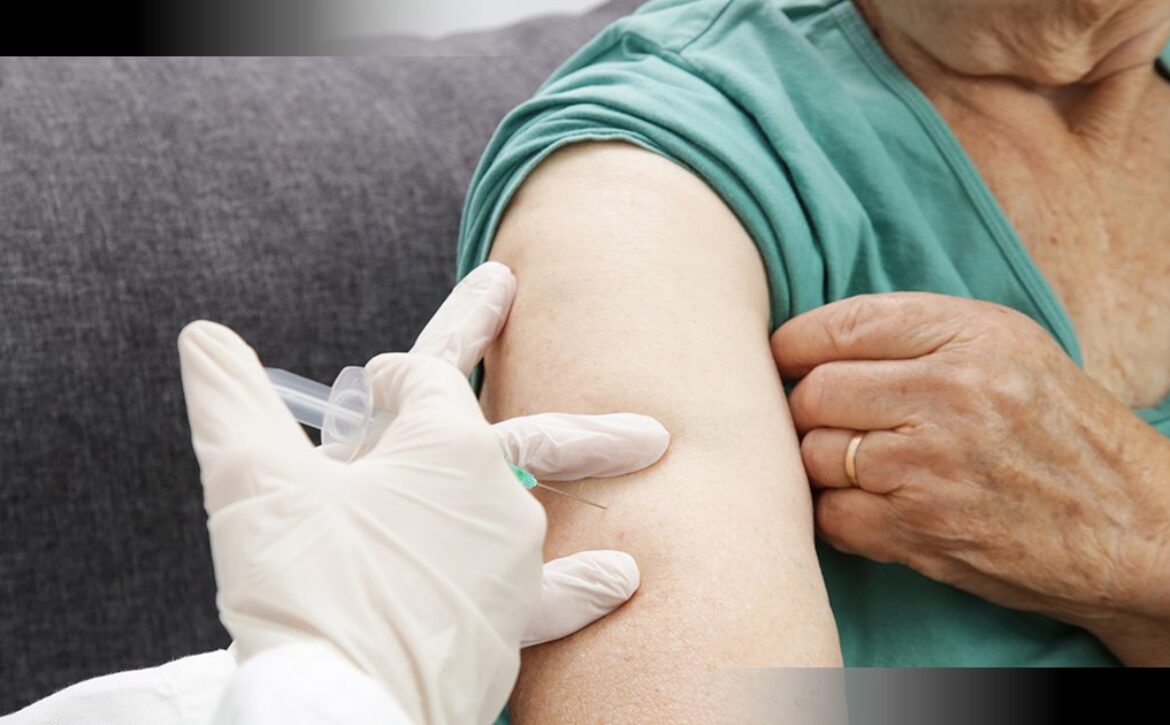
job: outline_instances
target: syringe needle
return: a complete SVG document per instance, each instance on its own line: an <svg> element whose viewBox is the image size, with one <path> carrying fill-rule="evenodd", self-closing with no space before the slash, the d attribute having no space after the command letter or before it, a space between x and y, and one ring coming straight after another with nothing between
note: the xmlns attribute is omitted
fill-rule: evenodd
<svg viewBox="0 0 1170 725"><path fill-rule="evenodd" d="M574 500L603 510L607 510L606 506L596 503L562 490L537 482L535 486L558 494L570 498Z"/></svg>

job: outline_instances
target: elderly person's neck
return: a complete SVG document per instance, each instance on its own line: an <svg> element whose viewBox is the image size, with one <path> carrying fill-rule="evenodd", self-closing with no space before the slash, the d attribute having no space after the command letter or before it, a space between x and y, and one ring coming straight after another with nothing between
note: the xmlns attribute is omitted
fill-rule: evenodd
<svg viewBox="0 0 1170 725"><path fill-rule="evenodd" d="M1157 0L853 0L890 55L946 117L949 111L978 116L1004 130L1049 137L1063 130L1103 152L1117 142L1123 143L1151 91L1165 92L1154 61L1170 37L1170 3Z"/></svg>
<svg viewBox="0 0 1170 725"><path fill-rule="evenodd" d="M1170 338L1165 333L1170 315L1170 292L1163 281L1170 272L1170 220L1165 201L1170 191L1170 140L1165 131L1170 113L1170 86L1154 62L1170 35L1170 0L854 0L893 59L932 103L978 171L1023 245L1070 315L1089 376L1131 407L1153 406L1170 392Z"/></svg>

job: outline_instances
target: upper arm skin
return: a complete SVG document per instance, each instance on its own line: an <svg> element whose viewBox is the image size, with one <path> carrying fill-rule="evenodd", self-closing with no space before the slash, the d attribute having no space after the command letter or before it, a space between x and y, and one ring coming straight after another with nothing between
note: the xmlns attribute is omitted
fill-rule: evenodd
<svg viewBox="0 0 1170 725"><path fill-rule="evenodd" d="M512 703L514 722L734 720L726 694L713 690L714 674L723 666L839 666L840 649L814 547L811 499L791 419L769 348L769 304L762 262L739 220L699 178L661 156L626 143L577 143L555 152L533 172L511 203L495 239L491 257L510 266L518 276L518 293L502 337L487 355L483 403L490 420L555 410L582 413L629 411L656 416L672 434L671 446L660 463L636 475L559 485L609 506L604 512L555 496L542 496L550 519L545 555L552 558L584 549L609 548L630 552L642 568L642 588L624 608L570 638L525 651L520 682Z"/></svg>

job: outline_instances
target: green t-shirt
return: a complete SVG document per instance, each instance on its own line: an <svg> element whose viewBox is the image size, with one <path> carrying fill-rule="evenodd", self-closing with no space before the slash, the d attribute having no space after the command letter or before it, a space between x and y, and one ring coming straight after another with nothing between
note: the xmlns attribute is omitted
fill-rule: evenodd
<svg viewBox="0 0 1170 725"><path fill-rule="evenodd" d="M924 290L997 302L1025 313L1046 328L1078 365L1082 357L1069 317L964 151L930 103L896 67L849 0L656 0L609 27L562 65L534 96L506 117L488 146L473 179L464 211L458 261L460 278L485 259L503 208L528 173L558 146L587 139L624 139L670 158L705 180L736 214L760 250L769 282L773 326L807 310L856 294L900 290ZM1044 617L1013 611L927 579L902 566L878 564L820 546L819 552L846 662L850 666L1015 666L1114 665L1118 662L1087 632ZM1170 434L1170 401L1139 413L1164 434Z"/></svg>

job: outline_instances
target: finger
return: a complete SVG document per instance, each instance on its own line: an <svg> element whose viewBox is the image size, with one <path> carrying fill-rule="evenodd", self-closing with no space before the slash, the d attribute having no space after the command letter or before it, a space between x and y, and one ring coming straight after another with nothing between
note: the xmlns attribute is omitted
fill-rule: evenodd
<svg viewBox="0 0 1170 725"><path fill-rule="evenodd" d="M516 291L516 280L510 269L499 262L487 262L474 270L457 285L417 338L411 352L440 358L455 366L466 376L481 360L487 348L497 337L505 322Z"/></svg>
<svg viewBox="0 0 1170 725"><path fill-rule="evenodd" d="M259 492L273 477L249 475L248 460L263 460L267 454L286 457L298 451L310 451L313 445L275 392L254 351L232 330L216 323L200 320L188 324L180 333L178 341L182 381L195 452L200 465L208 511L213 513L228 503Z"/></svg>
<svg viewBox="0 0 1170 725"><path fill-rule="evenodd" d="M904 562L900 532L892 504L886 497L855 488L825 490L818 494L815 504L815 518L818 534L833 547L846 553L862 556L883 563Z"/></svg>
<svg viewBox="0 0 1170 725"><path fill-rule="evenodd" d="M622 552L603 550L581 552L545 563L543 570L542 588L540 605L529 622L521 641L522 648L562 638L574 633L618 608L632 596L640 584L640 573L634 558Z"/></svg>
<svg viewBox="0 0 1170 725"><path fill-rule="evenodd" d="M901 292L855 296L829 304L792 318L774 332L771 339L773 355L783 379L801 378L817 366L830 361L849 360L909 359L932 353L949 341L960 330L973 305L983 304L971 300L929 293Z"/></svg>
<svg viewBox="0 0 1170 725"><path fill-rule="evenodd" d="M900 457L905 455L905 441L900 433L876 430L865 432L854 454L854 468L858 487L872 493L887 494L905 484L899 477L903 468ZM817 488L847 488L852 486L846 474L845 461L850 442L857 431L831 428L818 428L808 432L801 441L802 460L812 485Z"/></svg>
<svg viewBox="0 0 1170 725"><path fill-rule="evenodd" d="M797 430L801 433L817 428L826 427L866 430L895 428L911 420L915 413L920 412L924 403L916 392L915 381L923 375L919 365L910 361L847 361L822 364L806 375L795 387L789 397L789 407Z"/></svg>
<svg viewBox="0 0 1170 725"><path fill-rule="evenodd" d="M410 353L388 353L376 356L365 366L371 377L372 406L375 410L389 415L393 420L378 443L393 439L396 435L409 429L422 440L428 435L434 440L447 440L457 434L466 438L468 433L475 433L472 437L488 441L502 463L503 456L466 377L450 363L430 356ZM461 445L475 442L460 439ZM441 433L445 428L450 434Z"/></svg>
<svg viewBox="0 0 1170 725"><path fill-rule="evenodd" d="M643 469L659 460L669 445L670 435L655 418L627 413L596 415L579 415L556 413L547 413L505 420L492 426L513 463L529 471L540 481L563 481L618 476Z"/></svg>

